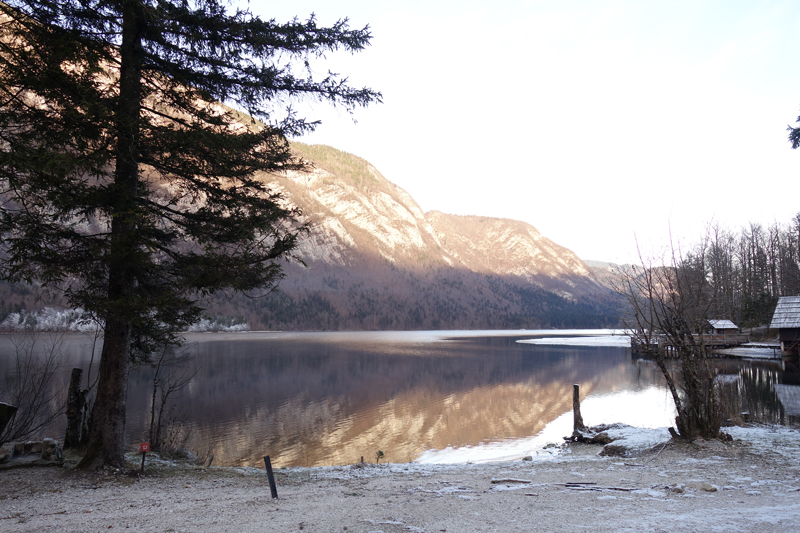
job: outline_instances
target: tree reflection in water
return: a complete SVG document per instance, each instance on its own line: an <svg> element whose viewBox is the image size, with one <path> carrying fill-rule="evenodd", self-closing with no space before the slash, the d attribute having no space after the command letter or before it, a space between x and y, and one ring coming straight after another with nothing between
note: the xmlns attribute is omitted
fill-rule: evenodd
<svg viewBox="0 0 800 533"><path fill-rule="evenodd" d="M190 431L188 447L201 455L214 456L214 465L262 465L263 455L270 455L275 467L347 464L372 457L382 449L388 462L412 462L427 450L455 449L531 438L572 408L572 384L579 383L585 404L584 419L589 424L621 420L637 425L668 424L670 413L664 414L663 395L651 391L664 389L660 374L651 362L632 358L629 349L616 347L580 347L521 344L515 341L532 335L489 332L453 333L450 339L437 332L277 333L206 334L190 336L194 379L175 401L179 419ZM784 415L773 385L788 380L778 364L715 360L721 379L721 393L727 400L727 417L736 423L746 411L754 422L796 424L797 419ZM131 374L128 396L129 442L138 442L146 433L151 368L141 367ZM76 340L74 360L79 365L89 359L77 349L86 342ZM72 365L66 365L60 384L66 383ZM63 436L63 427L53 427L48 435Z"/></svg>
<svg viewBox="0 0 800 533"><path fill-rule="evenodd" d="M631 363L629 350L618 348L551 347L517 344L518 337L476 337L441 341L412 332L404 334L340 333L257 335L199 342L195 348L199 373L181 401L194 435L190 447L214 455L216 464L258 465L263 455L269 454L276 466L350 464L384 449L388 462L414 461L424 450L469 446L485 442L534 436L553 420L571 409L572 383L579 383L583 396L645 389L661 382L651 366ZM148 408L144 400L130 406L131 418ZM132 390L147 383L146 373L132 378Z"/></svg>

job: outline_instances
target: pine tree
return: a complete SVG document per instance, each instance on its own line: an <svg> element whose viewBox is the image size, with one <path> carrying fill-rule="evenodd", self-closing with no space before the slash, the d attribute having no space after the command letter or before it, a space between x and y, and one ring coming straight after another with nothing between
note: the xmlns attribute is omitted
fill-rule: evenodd
<svg viewBox="0 0 800 533"><path fill-rule="evenodd" d="M160 347L181 342L179 332L199 317L203 297L219 291L271 290L282 276L281 261L290 255L303 228L296 211L264 183L264 173L302 169L303 163L293 158L286 138L310 131L316 124L280 107L296 98L312 98L351 110L380 100L380 94L368 88L356 89L335 74L314 78L309 62L332 50L359 51L369 44L370 29L350 30L346 18L331 27L319 27L314 19L284 23L259 19L246 10L228 11L219 0L9 0L0 6L0 193L1 271L5 279L35 281L63 290L71 305L89 310L104 326L104 339L89 447L83 465L123 465L126 390L129 365Z"/></svg>

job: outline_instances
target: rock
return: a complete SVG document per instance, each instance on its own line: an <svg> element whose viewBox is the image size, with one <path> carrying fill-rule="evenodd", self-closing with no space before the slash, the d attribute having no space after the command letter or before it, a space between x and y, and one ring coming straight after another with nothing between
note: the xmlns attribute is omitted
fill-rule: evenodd
<svg viewBox="0 0 800 533"><path fill-rule="evenodd" d="M700 489L707 492L717 492L719 488L715 486L706 482L702 482L700 486Z"/></svg>
<svg viewBox="0 0 800 533"><path fill-rule="evenodd" d="M61 447L58 442L50 438L45 438L41 444L41 461L59 462L63 460L63 456Z"/></svg>
<svg viewBox="0 0 800 533"><path fill-rule="evenodd" d="M23 451L18 455L37 455L41 454L42 450L42 441L28 441L23 444Z"/></svg>
<svg viewBox="0 0 800 533"><path fill-rule="evenodd" d="M533 459L533 457L529 455L528 456L524 456L522 459L522 461L532 461Z"/></svg>
<svg viewBox="0 0 800 533"><path fill-rule="evenodd" d="M0 464L5 463L12 463L17 466L24 465L55 465L63 463L63 453L59 442L51 438L46 438L42 441L30 441L23 443L16 443L7 445L0 449Z"/></svg>
<svg viewBox="0 0 800 533"><path fill-rule="evenodd" d="M624 446L621 445L607 444L600 453L599 455L604 456L626 456L628 453L628 449Z"/></svg>
<svg viewBox="0 0 800 533"><path fill-rule="evenodd" d="M707 492L716 492L719 490L718 487L707 482L702 480L690 480L687 484L690 488Z"/></svg>
<svg viewBox="0 0 800 533"><path fill-rule="evenodd" d="M614 441L614 439L604 432L602 432L595 435L591 438L589 442L595 444L602 444L607 445Z"/></svg>
<svg viewBox="0 0 800 533"><path fill-rule="evenodd" d="M613 437L609 436L606 430L625 426L621 424L616 424L614 425L605 425L582 429L580 430L574 430L571 437L565 437L564 440L571 442L579 442L587 444L598 444L607 445L615 440Z"/></svg>
<svg viewBox="0 0 800 533"><path fill-rule="evenodd" d="M675 493L680 494L685 492L685 489L683 485L674 485L667 488L672 492Z"/></svg>
<svg viewBox="0 0 800 533"><path fill-rule="evenodd" d="M0 464L6 463L10 460L13 455L13 445L5 444L0 449Z"/></svg>

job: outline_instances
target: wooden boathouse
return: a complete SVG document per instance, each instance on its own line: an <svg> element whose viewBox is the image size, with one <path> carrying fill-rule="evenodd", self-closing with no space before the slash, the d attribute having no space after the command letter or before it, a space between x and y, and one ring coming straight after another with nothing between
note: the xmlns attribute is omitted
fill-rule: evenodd
<svg viewBox="0 0 800 533"><path fill-rule="evenodd" d="M769 329L774 329L778 330L779 337L782 355L785 361L790 361L796 364L800 362L800 296L785 296L779 298Z"/></svg>
<svg viewBox="0 0 800 533"><path fill-rule="evenodd" d="M725 357L725 355L716 353L715 350L740 346L745 343L749 342L749 335L739 333L738 327L729 320L709 320L708 325L711 333L693 334L695 343L704 345L710 357ZM631 337L631 349L633 354L646 354L653 351L664 354L668 358L673 358L678 356L676 348L666 334L655 334L649 337L649 346L635 337Z"/></svg>
<svg viewBox="0 0 800 533"><path fill-rule="evenodd" d="M738 333L739 329L731 320L723 319L713 319L707 321L709 328L711 333L717 335L732 335Z"/></svg>

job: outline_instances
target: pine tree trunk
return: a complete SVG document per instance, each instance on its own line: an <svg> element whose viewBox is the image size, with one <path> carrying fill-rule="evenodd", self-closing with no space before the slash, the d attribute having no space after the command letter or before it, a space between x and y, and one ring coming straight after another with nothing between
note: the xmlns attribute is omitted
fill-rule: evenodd
<svg viewBox="0 0 800 533"><path fill-rule="evenodd" d="M135 314L131 309L135 300L136 258L138 247L137 199L139 180L139 166L138 162L140 129L142 52L141 35L142 6L140 2L134 0L123 3L122 41L120 48L120 90L115 114L117 136L115 178L114 182L115 202L112 213L110 241L108 291L108 308L105 318L104 341L100 364L98 386L87 453L78 467L92 468L107 464L120 467L124 465L125 411L131 350L132 325Z"/></svg>
<svg viewBox="0 0 800 533"><path fill-rule="evenodd" d="M129 366L131 329L129 324L118 321L107 321L105 331L105 336L99 370L98 390L93 411L87 453L78 467L95 468L106 464L119 467L124 466L126 406Z"/></svg>

